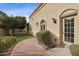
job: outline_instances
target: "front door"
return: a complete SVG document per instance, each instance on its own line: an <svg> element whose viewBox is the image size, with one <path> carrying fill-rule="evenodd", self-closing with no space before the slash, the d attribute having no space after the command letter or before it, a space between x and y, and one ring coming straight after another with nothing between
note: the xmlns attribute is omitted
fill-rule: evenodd
<svg viewBox="0 0 79 59"><path fill-rule="evenodd" d="M64 41L74 43L74 16L69 16L71 17L67 17L63 19L64 21L64 27L62 28L64 28L63 32L64 30L63 34L64 32Z"/></svg>

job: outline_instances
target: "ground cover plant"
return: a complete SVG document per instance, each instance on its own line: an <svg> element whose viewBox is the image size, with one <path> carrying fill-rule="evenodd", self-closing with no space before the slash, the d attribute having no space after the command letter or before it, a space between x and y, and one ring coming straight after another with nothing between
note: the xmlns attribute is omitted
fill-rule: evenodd
<svg viewBox="0 0 79 59"><path fill-rule="evenodd" d="M71 46L69 47L72 55L75 56L79 56L79 44L71 44L73 45L69 45Z"/></svg>

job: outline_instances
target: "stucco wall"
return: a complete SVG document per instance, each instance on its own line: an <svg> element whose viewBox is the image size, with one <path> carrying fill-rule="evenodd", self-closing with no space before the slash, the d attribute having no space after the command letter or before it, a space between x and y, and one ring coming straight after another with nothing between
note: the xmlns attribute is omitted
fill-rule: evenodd
<svg viewBox="0 0 79 59"><path fill-rule="evenodd" d="M40 22L42 19L46 21L47 25L47 30L51 31L53 33L57 36L58 36L59 39L59 33L60 29L59 31L60 27L59 26L60 22L59 24L60 18L59 17L62 12L67 9L77 9L78 11L78 15L76 16L75 17L74 23L75 21L74 25L76 26L74 27L75 31L74 29L75 33L74 31L75 38L73 39L75 39L75 43L78 43L79 42L79 4L73 4L75 3L69 4L64 4L60 3L62 4L54 3L51 3L47 4L42 8L34 15L30 18L30 23L32 30L32 31L35 36L36 32L40 31L40 26ZM55 18L57 20L57 24L53 23L52 18ZM39 23L39 26L36 25L36 21L37 22Z"/></svg>

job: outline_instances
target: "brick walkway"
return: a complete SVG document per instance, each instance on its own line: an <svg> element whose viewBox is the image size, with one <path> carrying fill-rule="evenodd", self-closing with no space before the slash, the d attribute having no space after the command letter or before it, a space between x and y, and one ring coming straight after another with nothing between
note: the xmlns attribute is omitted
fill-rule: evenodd
<svg viewBox="0 0 79 59"><path fill-rule="evenodd" d="M39 45L37 40L35 39L37 38L29 38L31 39L24 40L17 44L13 50L11 56L44 56L48 55L46 50Z"/></svg>
<svg viewBox="0 0 79 59"><path fill-rule="evenodd" d="M47 51L41 46L39 45L37 39L35 38L29 38L31 39L24 40L17 44L13 50L11 56L48 56L46 55L55 56L71 56L71 54L68 47L62 48L59 47L53 48Z"/></svg>

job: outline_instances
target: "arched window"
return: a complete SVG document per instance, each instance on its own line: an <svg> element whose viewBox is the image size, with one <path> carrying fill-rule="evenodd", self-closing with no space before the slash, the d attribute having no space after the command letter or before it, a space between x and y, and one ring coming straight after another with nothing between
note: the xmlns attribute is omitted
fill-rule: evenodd
<svg viewBox="0 0 79 59"><path fill-rule="evenodd" d="M40 26L41 30L46 30L46 25L44 20L42 20L40 24L41 28Z"/></svg>

